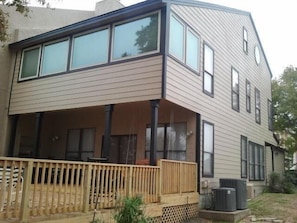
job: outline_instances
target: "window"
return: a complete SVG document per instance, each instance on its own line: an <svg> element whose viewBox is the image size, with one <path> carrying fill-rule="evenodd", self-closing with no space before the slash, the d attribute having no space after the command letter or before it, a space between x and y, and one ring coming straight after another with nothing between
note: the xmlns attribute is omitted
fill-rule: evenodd
<svg viewBox="0 0 297 223"><path fill-rule="evenodd" d="M231 91L232 97L232 108L237 111L239 111L239 74L233 67L232 70L232 93Z"/></svg>
<svg viewBox="0 0 297 223"><path fill-rule="evenodd" d="M69 40L67 39L62 41L45 45L44 44L43 51L42 61L41 70L41 75L46 75L63 72L67 70L67 66L69 49Z"/></svg>
<svg viewBox="0 0 297 223"><path fill-rule="evenodd" d="M246 81L246 111L250 113L251 111L251 84L247 79Z"/></svg>
<svg viewBox="0 0 297 223"><path fill-rule="evenodd" d="M169 53L177 59L184 63L192 69L196 71L199 71L199 66L200 44L200 38L195 34L193 30L192 30L183 23L177 19L175 15L172 14L170 20Z"/></svg>
<svg viewBox="0 0 297 223"><path fill-rule="evenodd" d="M109 34L109 30L107 29L102 30L74 37L73 40L73 47L72 54L71 69L75 69L95 65L105 63L108 61Z"/></svg>
<svg viewBox="0 0 297 223"><path fill-rule="evenodd" d="M114 28L113 44L112 57L113 60L117 60L122 58L131 57L139 55L148 53L157 52L159 48L158 43L159 45L159 14L155 13L146 17L122 24L115 25Z"/></svg>
<svg viewBox="0 0 297 223"><path fill-rule="evenodd" d="M87 161L88 157L92 157L94 155L95 135L95 129L93 128L88 128L84 129L68 129L67 144L66 159L69 160L78 160Z"/></svg>
<svg viewBox="0 0 297 223"><path fill-rule="evenodd" d="M202 169L203 173L203 177L213 177L214 175L214 125L208 122L204 121L203 122L203 165Z"/></svg>
<svg viewBox="0 0 297 223"><path fill-rule="evenodd" d="M197 71L199 70L199 39L189 28L187 31L186 51L186 64L193 69Z"/></svg>
<svg viewBox="0 0 297 223"><path fill-rule="evenodd" d="M256 87L255 90L255 117L256 123L260 124L261 122L261 107L260 96L260 92Z"/></svg>
<svg viewBox="0 0 297 223"><path fill-rule="evenodd" d="M255 60L257 65L259 65L261 61L260 52L260 50L257 44L254 49L254 54Z"/></svg>
<svg viewBox="0 0 297 223"><path fill-rule="evenodd" d="M273 108L272 101L268 99L268 129L272 131L273 131Z"/></svg>
<svg viewBox="0 0 297 223"><path fill-rule="evenodd" d="M248 157L247 150L247 145L248 147L247 141L247 137L243 136L241 136L241 177L243 178L247 178L247 155Z"/></svg>
<svg viewBox="0 0 297 223"><path fill-rule="evenodd" d="M156 158L158 159L167 158L165 159L180 160L186 160L186 124L184 123L174 123L172 124L162 124L158 126L157 131L157 139ZM146 146L145 157L148 158L150 157L150 146L151 132L151 128L147 126L146 131Z"/></svg>
<svg viewBox="0 0 297 223"><path fill-rule="evenodd" d="M40 51L40 47L36 47L34 48L30 48L23 51L22 58L21 70L19 79L22 80L33 78L37 76L38 75L39 61Z"/></svg>
<svg viewBox="0 0 297 223"><path fill-rule="evenodd" d="M185 42L185 25L178 20L176 18L174 15L171 15L170 22L170 33L169 51L171 55L172 55L183 62L185 58L184 54Z"/></svg>
<svg viewBox="0 0 297 223"><path fill-rule="evenodd" d="M246 53L248 53L248 33L246 29L244 27L243 30L243 51Z"/></svg>
<svg viewBox="0 0 297 223"><path fill-rule="evenodd" d="M264 171L265 167L264 158L264 147L261 145L251 142L249 142L249 179L252 180L264 180Z"/></svg>
<svg viewBox="0 0 297 223"><path fill-rule="evenodd" d="M212 49L206 44L204 44L204 80L203 85L204 91L205 93L210 95L213 96L214 92L213 85L214 87L214 53Z"/></svg>

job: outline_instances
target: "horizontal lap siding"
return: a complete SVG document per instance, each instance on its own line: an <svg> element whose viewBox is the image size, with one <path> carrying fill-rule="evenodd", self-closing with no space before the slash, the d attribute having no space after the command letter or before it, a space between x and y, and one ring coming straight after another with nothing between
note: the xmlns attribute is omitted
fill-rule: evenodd
<svg viewBox="0 0 297 223"><path fill-rule="evenodd" d="M214 154L215 160L215 170L213 182L217 182L219 178L224 177L240 178L240 135L244 135L250 140L264 146L265 141L275 144L271 131L268 130L268 123L267 98L271 99L270 76L269 71L264 59L263 54L261 54L261 64L257 66L254 59L254 46L258 41L249 16L246 16L222 11L173 5L172 9L178 16L200 35L201 45L200 76L194 73L170 57L167 60L166 91L166 99L201 114L201 119L214 123L215 132L215 150ZM214 98L210 97L203 93L203 40L214 49ZM231 108L231 67L233 67L239 72L240 82L240 113ZM255 107L254 88L257 87L261 93L261 125L255 123ZM246 112L246 99L245 88L246 78L251 82L251 113ZM243 51L242 35L243 29L243 25L248 31L249 51L247 56Z"/></svg>
<svg viewBox="0 0 297 223"><path fill-rule="evenodd" d="M158 56L151 58L143 59L99 68L86 70L67 74L38 79L17 83L18 73L15 74L10 106L10 114L16 114L45 111L76 108L119 103L156 99L161 97L162 75L162 57ZM17 72L19 69L19 63L16 68Z"/></svg>

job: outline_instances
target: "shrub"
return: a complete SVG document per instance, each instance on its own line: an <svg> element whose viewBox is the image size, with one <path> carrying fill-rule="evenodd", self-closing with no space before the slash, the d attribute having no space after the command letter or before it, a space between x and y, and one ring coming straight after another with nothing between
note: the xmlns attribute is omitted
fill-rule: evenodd
<svg viewBox="0 0 297 223"><path fill-rule="evenodd" d="M142 211L141 206L143 203L141 197L137 196L135 197L129 198L127 197L123 199L120 203L120 204L116 209L116 213L114 214L114 218L117 223L145 223L149 222L149 218L145 216L143 210Z"/></svg>
<svg viewBox="0 0 297 223"><path fill-rule="evenodd" d="M272 193L283 193L290 194L295 193L295 187L291 180L292 180L291 178L286 175L285 174L282 178L280 175L280 174L274 172L269 175L269 183L268 187L266 191Z"/></svg>

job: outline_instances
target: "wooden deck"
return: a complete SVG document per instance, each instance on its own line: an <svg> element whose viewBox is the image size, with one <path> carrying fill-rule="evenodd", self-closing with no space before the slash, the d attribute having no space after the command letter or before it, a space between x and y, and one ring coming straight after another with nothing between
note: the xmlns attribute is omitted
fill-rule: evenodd
<svg viewBox="0 0 297 223"><path fill-rule="evenodd" d="M163 203L168 199L168 195L181 195L185 193L197 193L197 163L182 162L166 160L159 160L157 166L137 165L129 165L107 164L84 162L75 162L51 160L24 159L16 158L4 158L3 156L0 160L0 167L3 174L16 169L20 170L17 177L20 182L12 187L12 179L5 182L2 180L0 184L0 219L16 219L21 222L26 222L31 219L37 217L45 217L60 214L64 214L76 212L86 213L98 209L106 209L115 208L119 200L123 197L141 195L145 204L159 204L163 198ZM197 196L195 196L194 202L198 203ZM178 204L178 196L176 201L169 201Z"/></svg>

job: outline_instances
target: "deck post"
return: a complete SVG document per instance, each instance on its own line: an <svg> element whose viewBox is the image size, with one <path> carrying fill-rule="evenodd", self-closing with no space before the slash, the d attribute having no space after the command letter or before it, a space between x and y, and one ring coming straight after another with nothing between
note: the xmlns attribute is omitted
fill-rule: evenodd
<svg viewBox="0 0 297 223"><path fill-rule="evenodd" d="M156 165L156 155L157 141L157 137L158 119L158 114L159 104L159 100L152 100L151 103L151 131L150 148L150 165Z"/></svg>
<svg viewBox="0 0 297 223"><path fill-rule="evenodd" d="M85 212L85 213L89 211L90 192L91 188L91 184L92 166L93 165L89 164L86 169L85 172L84 177L84 181L83 204L83 212Z"/></svg>
<svg viewBox="0 0 297 223"><path fill-rule="evenodd" d="M112 116L114 105L110 104L111 105L105 105L105 130L104 134L103 149L102 155L105 159L106 157L108 162L109 160L110 153L111 135L111 130L112 120Z"/></svg>
<svg viewBox="0 0 297 223"><path fill-rule="evenodd" d="M32 174L33 172L33 162L31 159L28 163L27 167L24 170L24 175L23 180L24 178L23 186L22 197L20 209L20 222L24 223L27 222L28 222L30 209L28 204L29 204L30 191Z"/></svg>
<svg viewBox="0 0 297 223"><path fill-rule="evenodd" d="M42 126L43 114L45 113L41 112L37 112L35 118L36 118L35 125L35 132L34 145L33 156L34 158L38 158L40 154L39 148L40 140L41 130Z"/></svg>

